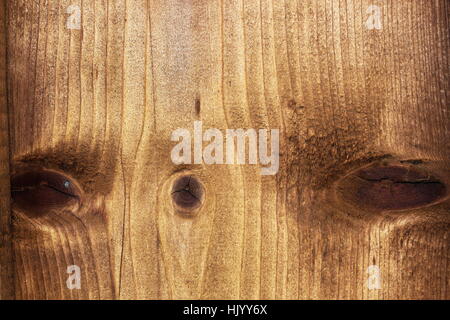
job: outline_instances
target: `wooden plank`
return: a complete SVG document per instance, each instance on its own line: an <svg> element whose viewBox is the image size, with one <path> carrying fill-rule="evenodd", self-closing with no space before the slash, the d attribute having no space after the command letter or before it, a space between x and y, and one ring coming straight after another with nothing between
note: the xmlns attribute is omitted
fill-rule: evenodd
<svg viewBox="0 0 450 320"><path fill-rule="evenodd" d="M0 3L0 300L10 299L14 298L13 283L13 268L11 246L10 217L10 198L9 151L8 118L6 78L6 1L2 0Z"/></svg>
<svg viewBox="0 0 450 320"><path fill-rule="evenodd" d="M449 299L450 202L440 190L450 184L448 73L449 26L447 0L306 0L302 1L238 0L197 0L37 1L9 0L8 5L8 92L11 111L12 171L14 178L30 171L48 182L66 179L82 191L70 195L79 202L78 208L50 195L51 204L39 202L40 207L27 207L28 197L17 199L14 205L14 257L15 297L21 299L137 298L158 299ZM259 165L174 164L170 156L176 142L170 140L175 129L185 128L193 132L194 121L202 121L203 129L280 129L280 168L276 175L262 176ZM80 266L81 289L70 290L66 285L69 265ZM368 286L369 270L373 278L379 270L380 285ZM187 181L191 191L173 189ZM47 170L56 170L59 178L51 178ZM360 171L376 162L378 166Z"/></svg>

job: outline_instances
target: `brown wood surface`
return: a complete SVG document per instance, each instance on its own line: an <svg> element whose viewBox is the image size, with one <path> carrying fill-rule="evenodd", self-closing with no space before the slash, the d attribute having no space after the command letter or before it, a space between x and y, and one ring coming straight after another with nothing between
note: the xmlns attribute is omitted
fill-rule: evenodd
<svg viewBox="0 0 450 320"><path fill-rule="evenodd" d="M68 177L80 188L82 205L35 215L12 205L14 296L19 299L130 299L232 299L450 299L450 202L445 196L422 198L413 208L407 203L450 183L449 106L449 1L443 0L87 0L8 0L8 90L12 175L39 170L54 170ZM280 128L280 170L276 176L261 176L258 165L174 165L170 159L172 131L178 128L192 129L194 120L202 120L204 128ZM197 213L185 216L174 208L171 195L173 182L182 175L194 175L204 187L204 200ZM378 5L382 10L382 30L368 30L365 25L369 5ZM68 265L79 265L82 272L81 290L69 290L66 285ZM69 5L81 6L81 30L66 29ZM377 265L381 273L381 289L369 291L367 267ZM0 102L2 171L7 167L4 137L4 103ZM396 168L388 178L369 168L365 174L357 171L373 164ZM7 235L7 217L2 206L0 225ZM389 184L399 190L380 198ZM2 292L5 266L2 258Z"/></svg>
<svg viewBox="0 0 450 320"><path fill-rule="evenodd" d="M11 299L14 297L13 278L13 266L11 246L10 211L10 186L9 159L10 155L9 150L9 139L8 118L6 80L7 69L6 58L6 1L2 0L0 3L0 299Z"/></svg>

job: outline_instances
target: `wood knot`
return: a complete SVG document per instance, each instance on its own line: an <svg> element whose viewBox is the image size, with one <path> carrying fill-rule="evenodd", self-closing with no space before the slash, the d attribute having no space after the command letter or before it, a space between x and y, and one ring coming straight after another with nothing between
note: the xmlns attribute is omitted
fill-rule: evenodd
<svg viewBox="0 0 450 320"><path fill-rule="evenodd" d="M377 210L402 210L420 207L435 203L446 196L447 190L446 185L425 171L412 166L394 165L381 165L377 164L356 171L345 177L340 183L338 188L339 192L344 199L360 207L364 207Z"/></svg>
<svg viewBox="0 0 450 320"><path fill-rule="evenodd" d="M200 115L201 109L201 102L199 98L196 98L195 101L195 113L197 116Z"/></svg>
<svg viewBox="0 0 450 320"><path fill-rule="evenodd" d="M37 217L46 214L55 209L72 208L79 207L81 200L81 190L73 180L62 174L54 171L46 170L34 170L18 174L12 177L11 182L11 194L13 202L13 209L17 209L31 217Z"/></svg>
<svg viewBox="0 0 450 320"><path fill-rule="evenodd" d="M174 205L177 210L183 213L192 213L198 209L203 204L204 194L204 188L202 184L195 176L189 175L179 177L173 184L172 191L171 195Z"/></svg>

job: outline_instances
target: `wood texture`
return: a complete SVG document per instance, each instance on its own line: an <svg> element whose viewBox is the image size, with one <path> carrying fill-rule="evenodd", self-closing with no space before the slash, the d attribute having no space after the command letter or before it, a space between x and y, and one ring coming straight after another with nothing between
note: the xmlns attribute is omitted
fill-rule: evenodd
<svg viewBox="0 0 450 320"><path fill-rule="evenodd" d="M6 1L0 1L0 299L11 299L14 297L13 278L13 266L11 246L10 213L10 186L9 159L10 155L9 150L9 136L7 98L7 80L6 76L7 72L6 55Z"/></svg>
<svg viewBox="0 0 450 320"><path fill-rule="evenodd" d="M14 209L13 238L15 297L19 299L135 299L450 299L450 200L400 211L376 210L345 200L349 173L375 162L428 172L448 186L450 182L449 107L449 3L445 0L124 0L107 1L93 0L8 0L8 90L11 130L12 174L42 168L59 171L76 181L84 191L80 210L55 210L34 219ZM261 176L258 165L174 165L170 159L172 131L178 128L192 129L194 120L202 120L204 128L280 128L280 170L276 176ZM187 218L175 211L171 195L173 182L183 175L195 175L204 187L204 203L196 214ZM66 289L67 266L75 264L82 268L81 290ZM367 30L368 6L375 4L382 9L382 30ZM68 6L77 4L81 9L81 30L66 28ZM381 270L381 289L369 291L367 268L376 264Z"/></svg>

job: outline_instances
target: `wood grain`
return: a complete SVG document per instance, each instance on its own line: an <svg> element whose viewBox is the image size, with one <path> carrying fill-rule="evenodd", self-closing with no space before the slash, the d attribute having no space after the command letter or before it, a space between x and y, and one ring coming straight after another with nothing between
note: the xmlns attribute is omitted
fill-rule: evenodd
<svg viewBox="0 0 450 320"><path fill-rule="evenodd" d="M6 1L0 1L0 299L14 299L13 272L13 266L11 246L10 213L10 184L9 179L10 175L9 171L10 169L9 136L7 97L6 89L7 85L6 76L7 72L6 57Z"/></svg>
<svg viewBox="0 0 450 320"><path fill-rule="evenodd" d="M52 169L70 177L84 190L80 209L53 210L47 215L34 219L19 210L13 210L13 261L15 297L21 299L450 299L450 202L447 198L419 207L399 211L379 210L345 200L349 174L374 162L386 166L399 166L428 173L450 186L449 103L449 3L445 0L168 0L58 0L8 0L8 94L13 175L26 170ZM172 131L181 127L192 130L194 120L202 120L204 128L280 128L280 170L276 176L261 176L258 165L174 165L170 159ZM171 195L173 184L181 175L194 175L204 187L204 199L200 210L188 218L175 210ZM70 291L66 286L68 264L82 267L82 289ZM365 25L369 5L378 5L382 11L382 30L368 30ZM81 30L66 28L68 5L81 6ZM367 267L377 265L381 272L381 289L371 291L367 286Z"/></svg>

